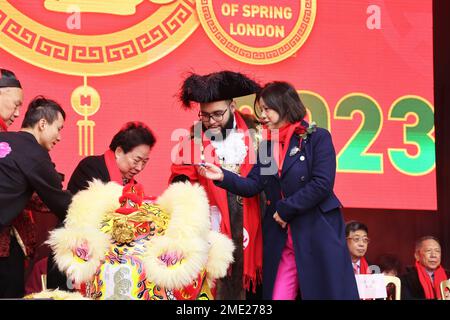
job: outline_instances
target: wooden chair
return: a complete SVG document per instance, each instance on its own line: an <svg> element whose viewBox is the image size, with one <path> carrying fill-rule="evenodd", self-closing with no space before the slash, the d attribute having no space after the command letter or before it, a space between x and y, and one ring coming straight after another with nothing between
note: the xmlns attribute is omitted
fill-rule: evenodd
<svg viewBox="0 0 450 320"><path fill-rule="evenodd" d="M401 298L401 282L400 278L393 276L388 276L384 276L386 282L387 296L386 300L400 300ZM394 291L392 295L392 286Z"/></svg>
<svg viewBox="0 0 450 320"><path fill-rule="evenodd" d="M449 279L442 281L440 284L441 299L444 300L450 300L450 296L446 299L445 296L446 290L447 288L447 292L450 293L450 279Z"/></svg>

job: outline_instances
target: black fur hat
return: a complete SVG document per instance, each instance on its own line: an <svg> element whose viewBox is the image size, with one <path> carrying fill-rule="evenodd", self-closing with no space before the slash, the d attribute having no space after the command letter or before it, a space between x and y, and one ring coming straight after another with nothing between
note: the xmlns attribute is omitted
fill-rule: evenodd
<svg viewBox="0 0 450 320"><path fill-rule="evenodd" d="M193 73L185 79L181 88L179 97L182 103L185 108L191 108L191 102L206 103L224 100L230 100L234 98L248 95L256 93L261 89L260 85L246 76L240 73L229 71L221 71L202 76Z"/></svg>

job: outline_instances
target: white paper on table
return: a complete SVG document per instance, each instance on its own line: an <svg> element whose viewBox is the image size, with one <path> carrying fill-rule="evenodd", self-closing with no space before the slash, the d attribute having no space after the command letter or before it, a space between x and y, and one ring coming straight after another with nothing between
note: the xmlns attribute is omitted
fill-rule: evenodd
<svg viewBox="0 0 450 320"><path fill-rule="evenodd" d="M387 297L386 282L385 278L383 274L359 274L355 275L360 299L374 299L385 298Z"/></svg>

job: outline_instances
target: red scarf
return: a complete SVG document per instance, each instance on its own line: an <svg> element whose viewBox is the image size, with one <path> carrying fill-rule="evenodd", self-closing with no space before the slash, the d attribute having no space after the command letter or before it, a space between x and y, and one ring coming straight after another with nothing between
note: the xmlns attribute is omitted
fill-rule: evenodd
<svg viewBox="0 0 450 320"><path fill-rule="evenodd" d="M442 266L439 266L434 272L434 281L432 284L431 278L427 272L424 266L423 267L417 260L415 264L418 274L419 280L424 290L425 295L426 299L441 299L440 287L440 283L448 278Z"/></svg>
<svg viewBox="0 0 450 320"><path fill-rule="evenodd" d="M360 270L360 274L369 274L369 266L367 260L366 261L365 257L361 257L363 258L360 258L360 264L359 268L360 266L359 272Z"/></svg>
<svg viewBox="0 0 450 320"><path fill-rule="evenodd" d="M0 132L5 131L3 132L7 132L8 130L8 128L6 124L3 120L3 119L0 118Z"/></svg>
<svg viewBox="0 0 450 320"><path fill-rule="evenodd" d="M243 224L249 235L249 239L248 244L244 251L243 285L246 290L250 290L253 284L253 292L256 292L256 284L262 282L262 235L260 215L259 196L249 198L243 198ZM221 227L221 232L231 238L231 229L229 217L229 212L227 196L227 191L216 186L213 181L202 177L198 176L196 169L192 166L172 165L172 172L170 182L173 177L182 174L188 176L192 182L198 181L206 190L211 205L216 205L220 210L222 214ZM245 133L244 138L245 145L249 148L243 164L241 166L241 176L245 177L250 171L252 167L249 160L253 149L253 141L249 135ZM182 143L179 156L182 157L184 152L189 152L190 149L192 163L196 163L200 162L199 155L199 146L192 138L187 145ZM209 139L203 135L202 140L202 144L205 151L206 162L214 163L220 167L220 164ZM247 125L238 112L235 112L236 128L240 131L246 132L248 129Z"/></svg>
<svg viewBox="0 0 450 320"><path fill-rule="evenodd" d="M108 149L104 154L105 161L106 165L110 178L110 180L115 182L119 184L120 185L124 185L124 181L122 175L122 174L119 169L117 164L114 151ZM127 183L135 183L134 179L133 178Z"/></svg>
<svg viewBox="0 0 450 320"><path fill-rule="evenodd" d="M288 151L291 139L294 134L299 136L300 139L298 147L300 150L302 139L300 135L306 133L306 127L302 126L300 122L294 124L290 123L285 124L285 125L278 129L278 134L274 133L274 135L271 129L268 134L268 138L274 142L278 142L278 148L274 147L273 154L278 167L278 172L281 177L282 167L283 169L284 160Z"/></svg>

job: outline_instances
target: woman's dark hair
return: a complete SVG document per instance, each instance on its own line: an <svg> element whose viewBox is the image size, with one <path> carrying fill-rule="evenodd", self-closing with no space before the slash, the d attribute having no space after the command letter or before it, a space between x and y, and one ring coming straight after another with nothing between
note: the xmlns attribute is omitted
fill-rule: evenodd
<svg viewBox="0 0 450 320"><path fill-rule="evenodd" d="M60 113L65 121L66 115L60 104L59 104L53 100L46 98L42 96L37 96L31 101L25 114L24 119L22 123L22 128L33 128L39 120L44 119L51 125L58 117L58 113Z"/></svg>
<svg viewBox="0 0 450 320"><path fill-rule="evenodd" d="M381 273L382 272L395 270L399 275L402 271L402 264L398 257L393 254L387 253L379 256L377 260L377 264L380 268Z"/></svg>
<svg viewBox="0 0 450 320"><path fill-rule="evenodd" d="M270 109L272 109L280 115L280 119L286 120L291 123L302 121L306 114L306 109L301 100L297 92L293 86L287 82L275 81L266 84L256 95L254 106L258 103L261 98L262 98L266 106Z"/></svg>
<svg viewBox="0 0 450 320"><path fill-rule="evenodd" d="M351 221L346 224L345 233L346 237L348 237L350 233L351 232L355 232L359 230L363 230L364 231L368 234L368 227L363 223L356 221Z"/></svg>
<svg viewBox="0 0 450 320"><path fill-rule="evenodd" d="M113 138L110 144L109 148L114 151L118 148L116 147L121 147L125 153L127 153L136 147L140 145L148 145L151 149L156 141L156 140L152 132L148 126L141 122L129 122L125 124L122 128Z"/></svg>

